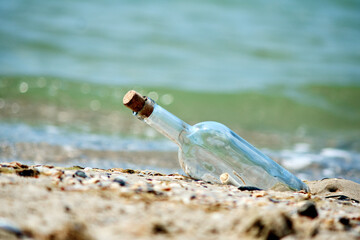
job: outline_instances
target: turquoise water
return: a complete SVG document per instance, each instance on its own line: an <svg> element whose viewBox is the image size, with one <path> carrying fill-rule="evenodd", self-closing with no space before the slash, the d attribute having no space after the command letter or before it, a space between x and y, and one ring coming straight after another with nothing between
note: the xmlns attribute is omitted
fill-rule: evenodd
<svg viewBox="0 0 360 240"><path fill-rule="evenodd" d="M234 91L239 89L258 88L271 85L296 85L310 83L333 83L345 85L360 85L360 1L275 1L112 1L71 1L13 0L0 2L0 74L5 75L17 74L64 77L75 80L124 85L136 84L206 91Z"/></svg>

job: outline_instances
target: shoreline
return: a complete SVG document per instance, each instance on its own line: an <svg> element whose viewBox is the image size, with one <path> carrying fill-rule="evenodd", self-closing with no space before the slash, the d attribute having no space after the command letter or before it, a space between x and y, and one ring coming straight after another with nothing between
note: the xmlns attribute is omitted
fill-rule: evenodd
<svg viewBox="0 0 360 240"><path fill-rule="evenodd" d="M360 90L359 86L348 87L344 86L306 85L297 89L302 97L293 99L284 86L273 86L258 92L254 91L242 91L218 93L212 92L197 92L169 88L155 87L110 85L77 81L73 79L19 75L10 76L0 75L0 108L3 121L12 122L24 122L34 125L53 125L67 128L76 132L87 131L95 133L128 135L142 137L160 137L156 133L147 131L147 127L139 121L135 121L131 113L121 105L121 100L126 91L133 88L144 94L149 94L168 110L190 124L209 120L221 122L226 125L253 144L270 148L282 148L298 142L308 142L316 148L316 145L332 147L346 144L349 149L359 150L358 129L359 110L358 98ZM327 103L328 109L314 102L310 103L305 100L316 98ZM341 101L336 101L331 97L335 94L342 96ZM20 92L20 84L26 85L26 91ZM164 95L173 100L169 102L163 101ZM206 110L208 105L212 105L212 111ZM236 111L231 107L236 102Z"/></svg>
<svg viewBox="0 0 360 240"><path fill-rule="evenodd" d="M210 184L202 181L196 181L178 174L166 175L158 172L116 168L108 169L83 168L79 167L65 168L43 165L28 166L17 162L11 163L1 163L0 174L0 238L5 235L9 239L23 238L28 239L128 239L132 238L143 239L217 239L221 237L227 239L279 239L285 237L285 239L356 239L360 237L360 184L342 179L329 179L307 182L312 193L297 192L259 191L241 191L234 186Z"/></svg>
<svg viewBox="0 0 360 240"><path fill-rule="evenodd" d="M117 140L113 138L97 138L92 135L84 135L78 139L71 135L50 135L47 137L42 136L43 142L30 141L32 139L23 139L32 134L23 129L18 130L11 129L14 134L22 137L23 141L18 141L11 139L8 141L0 141L0 162L5 162L20 161L25 164L31 165L42 164L51 164L60 167L67 167L76 165L96 168L107 169L116 167L138 169L144 170L151 169L165 173L177 173L184 174L179 164L177 154L177 147L170 149L170 142L143 142L135 141L130 143ZM324 148L317 152L311 151L308 144L301 143L297 145L292 149L284 149L280 151L273 151L269 149L260 149L265 154L299 178L305 180L312 181L324 178L341 178L348 179L355 182L360 183L360 156L358 153L347 151L340 149ZM51 142L50 139L64 139L57 142ZM131 147L135 147L139 150L131 150Z"/></svg>

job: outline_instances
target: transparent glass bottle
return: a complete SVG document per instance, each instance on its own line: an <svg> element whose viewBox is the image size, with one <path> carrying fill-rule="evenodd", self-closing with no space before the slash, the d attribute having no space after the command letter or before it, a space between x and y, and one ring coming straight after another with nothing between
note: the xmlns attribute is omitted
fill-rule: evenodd
<svg viewBox="0 0 360 240"><path fill-rule="evenodd" d="M213 183L230 184L237 186L251 186L263 189L288 190L292 190L297 191L302 190L309 191L307 185L285 169L250 144L224 125L216 122L202 122L192 126L186 123L157 104L149 98L142 96L131 89L124 97L124 105L133 110L134 115L148 124L177 144L179 148L178 156L181 167L187 175L195 179L199 179Z"/></svg>

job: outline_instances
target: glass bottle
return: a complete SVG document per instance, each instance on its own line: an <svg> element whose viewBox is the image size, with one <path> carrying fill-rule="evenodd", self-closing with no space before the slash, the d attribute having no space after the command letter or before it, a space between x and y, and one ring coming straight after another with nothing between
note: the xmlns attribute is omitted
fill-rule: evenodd
<svg viewBox="0 0 360 240"><path fill-rule="evenodd" d="M192 178L214 183L225 184L231 184L235 186L251 186L263 189L304 191L308 192L309 190L306 184L261 152L223 124L211 121L198 123L192 126L186 123L157 104L151 99L131 90L124 96L123 103L133 111L134 115L148 124L177 144L179 147L178 155L180 164L185 173Z"/></svg>

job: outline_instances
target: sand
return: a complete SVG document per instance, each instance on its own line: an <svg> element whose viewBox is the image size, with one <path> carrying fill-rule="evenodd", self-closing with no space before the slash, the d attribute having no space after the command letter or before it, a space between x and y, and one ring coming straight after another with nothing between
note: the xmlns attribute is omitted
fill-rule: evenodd
<svg viewBox="0 0 360 240"><path fill-rule="evenodd" d="M29 166L15 162L1 164L0 173L0 239L328 239L360 239L360 184L342 179L326 179L319 181L307 182L312 193L298 192L260 191L241 191L234 186L210 184L202 181L196 181L185 176L174 174L166 175L152 171L140 171L129 169L119 169L63 168L43 165Z"/></svg>

